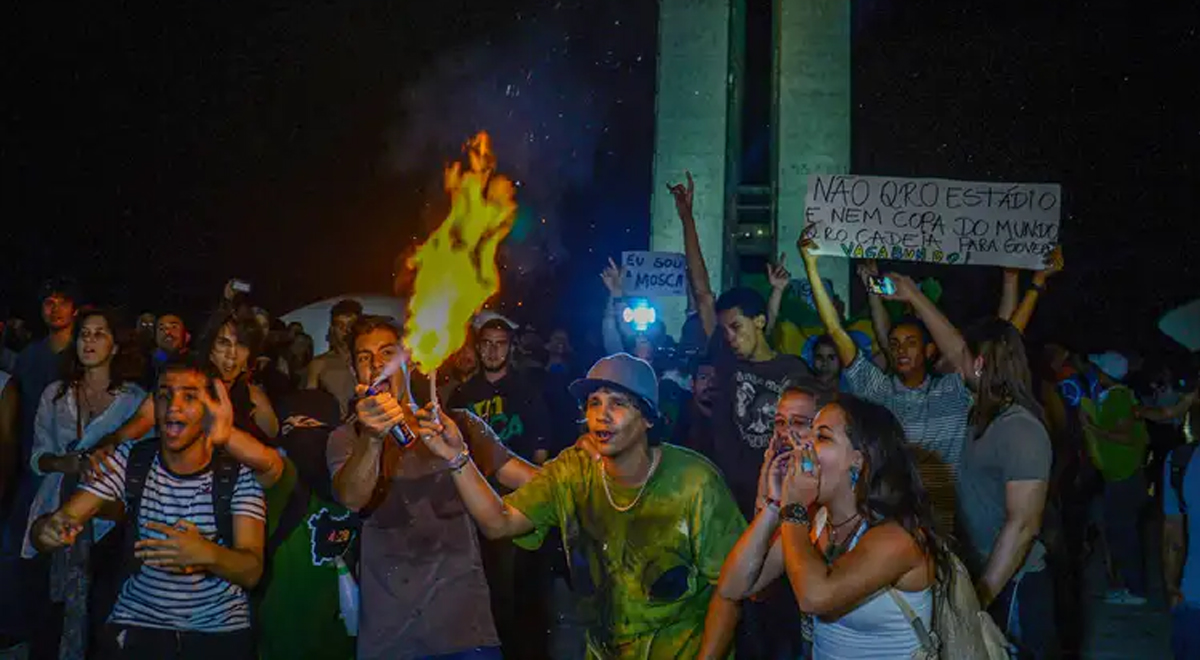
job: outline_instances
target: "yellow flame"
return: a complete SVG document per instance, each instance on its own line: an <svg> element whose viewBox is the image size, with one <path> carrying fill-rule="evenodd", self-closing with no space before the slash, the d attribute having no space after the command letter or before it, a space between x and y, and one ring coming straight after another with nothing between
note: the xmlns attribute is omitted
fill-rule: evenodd
<svg viewBox="0 0 1200 660"><path fill-rule="evenodd" d="M462 163L456 162L446 168L444 182L451 204L447 217L407 261L407 266L416 272L409 302L404 342L417 366L428 374L464 344L471 319L501 287L496 257L499 244L511 231L517 209L514 186L509 179L494 173L495 160L487 133L481 132L468 142L469 170L462 171Z"/></svg>

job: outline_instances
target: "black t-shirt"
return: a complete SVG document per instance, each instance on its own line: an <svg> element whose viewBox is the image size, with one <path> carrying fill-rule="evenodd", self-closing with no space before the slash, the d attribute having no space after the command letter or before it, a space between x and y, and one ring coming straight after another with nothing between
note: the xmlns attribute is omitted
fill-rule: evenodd
<svg viewBox="0 0 1200 660"><path fill-rule="evenodd" d="M738 359L726 348L716 348L715 360L718 388L714 404L712 423L715 431L713 459L721 470L744 514L753 515L759 473L764 453L772 437L775 411L779 396L786 384L811 378L811 370L798 356L779 354L767 361L753 362Z"/></svg>
<svg viewBox="0 0 1200 660"><path fill-rule="evenodd" d="M460 386L450 398L449 408L468 408L489 425L504 445L526 460L532 460L534 452L539 449L549 450L553 447L551 418L548 406L542 392L542 384L521 371L511 369L505 377L493 383L488 381L482 372L477 374Z"/></svg>

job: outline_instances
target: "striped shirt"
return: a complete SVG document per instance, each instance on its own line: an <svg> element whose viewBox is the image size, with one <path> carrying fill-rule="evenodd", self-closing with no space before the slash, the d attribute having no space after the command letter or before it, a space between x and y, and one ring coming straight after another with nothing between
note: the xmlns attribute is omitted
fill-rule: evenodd
<svg viewBox="0 0 1200 660"><path fill-rule="evenodd" d="M207 572L188 575L176 574L143 564L141 569L124 582L109 620L111 623L150 628L212 633L250 629L251 621L248 597L242 588ZM145 524L151 521L174 526L181 518L192 522L206 538L213 539L218 535L213 505L213 473L209 468L195 475L181 476L171 473L156 456L143 486L138 524L139 538L163 538L162 534L149 530ZM250 470L241 465L230 506L233 516L245 516L265 523L266 511L264 492ZM114 455L118 470L105 469L102 479L80 486L84 490L109 501L125 501L125 474L131 443L124 443Z"/></svg>
<svg viewBox="0 0 1200 660"><path fill-rule="evenodd" d="M915 451L918 470L931 499L937 524L942 532L953 533L956 507L956 483L963 451L970 434L969 413L974 399L959 373L927 377L923 384L915 389L905 386L898 376L886 374L860 352L853 363L843 372L849 393L888 408L900 422L910 445Z"/></svg>

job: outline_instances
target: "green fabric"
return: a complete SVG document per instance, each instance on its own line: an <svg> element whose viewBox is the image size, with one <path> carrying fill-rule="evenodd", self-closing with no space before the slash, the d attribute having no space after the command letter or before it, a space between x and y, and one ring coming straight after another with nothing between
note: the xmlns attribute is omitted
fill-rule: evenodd
<svg viewBox="0 0 1200 660"><path fill-rule="evenodd" d="M1116 431L1121 421L1129 419L1134 420L1132 429L1135 440L1133 444L1119 444L1100 437L1089 431L1085 431L1089 452L1095 464L1107 482L1123 481L1134 475L1144 464L1148 439L1148 433L1144 422L1135 418L1135 409L1138 404L1137 398L1131 389L1121 384L1109 389L1101 396L1099 406L1091 399L1085 398L1081 400L1081 405L1092 418L1096 426L1108 431Z"/></svg>
<svg viewBox="0 0 1200 660"><path fill-rule="evenodd" d="M607 659L695 658L699 650L707 608L725 558L746 526L730 492L716 468L698 453L663 443L660 462L635 508L620 513L610 504L604 492L601 463L593 461L584 451L570 447L544 466L539 475L504 500L535 523L535 530L515 542L528 550L539 547L550 527L561 527L576 589L584 595L583 611L588 624L588 646L594 656ZM622 507L634 501L638 490L621 488L609 481L613 499Z"/></svg>
<svg viewBox="0 0 1200 660"><path fill-rule="evenodd" d="M353 660L355 653L355 639L348 636L340 617L336 571L333 556L346 548L355 534L347 510L337 504L325 502L310 494L306 515L268 560L264 579L266 586L257 607L259 657L264 660ZM267 540L274 533L280 517L297 483L297 471L291 460L285 458L285 472L276 484L266 490L268 514Z"/></svg>

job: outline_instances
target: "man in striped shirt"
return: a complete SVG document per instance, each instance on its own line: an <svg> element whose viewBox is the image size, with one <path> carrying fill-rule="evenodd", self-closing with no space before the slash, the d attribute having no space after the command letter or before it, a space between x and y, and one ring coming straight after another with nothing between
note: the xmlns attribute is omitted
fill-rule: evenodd
<svg viewBox="0 0 1200 660"><path fill-rule="evenodd" d="M821 319L833 341L842 364L848 365L843 372L846 389L850 393L888 408L901 422L909 444L915 451L920 474L933 503L935 518L941 533L953 533L956 507L956 481L962 453L970 432L969 415L973 400L958 364L967 353L962 336L910 278L888 273L897 290L891 298L910 304L918 317L903 319L892 327L886 340L895 373L885 373L862 353L842 325L817 270L817 257L802 245L801 250ZM937 349L952 359L957 371L944 375L930 374L928 366Z"/></svg>
<svg viewBox="0 0 1200 660"><path fill-rule="evenodd" d="M136 543L132 546L140 565L125 581L109 619L112 635L110 657L135 660L172 658L181 659L218 657L224 660L253 659L254 649L247 591L259 581L263 567L265 504L263 490L248 467L237 466L230 504L232 539L220 539L213 489L219 487L214 474L215 452L240 431L233 427L227 392L197 367L183 363L170 363L160 372L153 398L158 436L157 449L143 478L136 514ZM134 445L127 442L58 510L36 521L33 531L34 544L42 552L71 545L85 523L111 504L128 504L127 471Z"/></svg>

